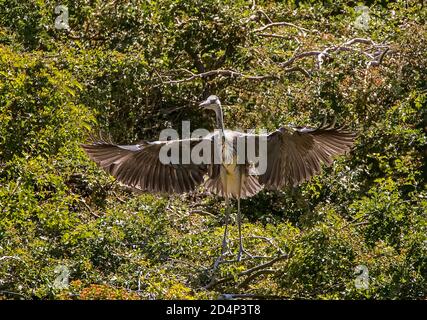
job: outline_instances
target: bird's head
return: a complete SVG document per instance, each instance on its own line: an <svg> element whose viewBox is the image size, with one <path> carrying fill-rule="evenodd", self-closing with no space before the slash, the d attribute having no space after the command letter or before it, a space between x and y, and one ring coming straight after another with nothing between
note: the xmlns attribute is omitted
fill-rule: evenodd
<svg viewBox="0 0 427 320"><path fill-rule="evenodd" d="M218 97L214 95L211 95L205 100L199 104L199 106L206 109L215 110L221 107L221 103Z"/></svg>

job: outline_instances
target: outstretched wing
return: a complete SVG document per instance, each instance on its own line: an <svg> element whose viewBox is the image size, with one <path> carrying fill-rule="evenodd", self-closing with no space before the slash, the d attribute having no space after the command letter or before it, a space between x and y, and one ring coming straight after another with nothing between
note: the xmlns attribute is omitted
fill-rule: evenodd
<svg viewBox="0 0 427 320"><path fill-rule="evenodd" d="M320 172L322 164L331 165L334 157L349 151L357 135L343 127L334 128L332 124L315 129L307 128L297 128L293 129L281 128L267 136L267 168L264 174L260 175L259 180L268 189L279 189L285 186L294 186L304 181L308 180L314 175Z"/></svg>
<svg viewBox="0 0 427 320"><path fill-rule="evenodd" d="M167 193L185 193L193 190L204 181L204 175L208 173L213 174L212 168L205 163L197 164L191 161L191 156L188 162L183 161L182 152L186 147L192 149L194 146L203 141L212 147L211 139L202 139L192 139L186 140L187 144L183 146L184 140L158 141L152 142L144 142L134 145L119 145L103 141L95 142L91 144L85 144L81 146L93 161L123 184L143 191ZM170 148L179 148L180 156L177 162L167 163L160 158L161 154L161 148L167 145Z"/></svg>

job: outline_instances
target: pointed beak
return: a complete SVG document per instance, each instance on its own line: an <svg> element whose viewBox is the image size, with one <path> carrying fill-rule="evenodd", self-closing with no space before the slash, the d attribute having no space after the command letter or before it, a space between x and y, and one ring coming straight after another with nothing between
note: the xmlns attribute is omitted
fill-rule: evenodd
<svg viewBox="0 0 427 320"><path fill-rule="evenodd" d="M204 101L199 104L199 107L206 107L210 105L210 104L209 100L206 100Z"/></svg>

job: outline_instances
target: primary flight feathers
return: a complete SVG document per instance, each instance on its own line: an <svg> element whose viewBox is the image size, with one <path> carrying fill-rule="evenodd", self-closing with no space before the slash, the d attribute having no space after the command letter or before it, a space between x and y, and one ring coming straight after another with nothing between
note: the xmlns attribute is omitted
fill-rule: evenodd
<svg viewBox="0 0 427 320"><path fill-rule="evenodd" d="M294 186L309 179L320 172L322 164L329 166L335 157L343 154L350 150L356 137L355 133L351 132L344 127L333 127L333 125L327 125L314 129L304 127L294 128L281 128L267 136L267 167L265 172L258 176L248 175L249 162L238 166L242 172L243 179L241 197L253 196L264 187L268 189L279 189L285 186ZM81 145L91 159L101 166L104 170L115 177L123 184L143 191L167 193L182 193L192 191L203 184L207 190L224 196L224 188L221 184L220 168L221 164L196 164L192 162L188 164L165 164L160 161L159 154L161 147L167 144L182 144L182 140L146 142L134 145L118 145L104 141ZM237 139L245 134L237 131L223 130L225 140L234 144ZM203 140L208 140L212 145L212 150L216 147L215 143L214 134L198 139L190 139L190 149L195 146ZM236 191L228 190L229 196L237 197Z"/></svg>

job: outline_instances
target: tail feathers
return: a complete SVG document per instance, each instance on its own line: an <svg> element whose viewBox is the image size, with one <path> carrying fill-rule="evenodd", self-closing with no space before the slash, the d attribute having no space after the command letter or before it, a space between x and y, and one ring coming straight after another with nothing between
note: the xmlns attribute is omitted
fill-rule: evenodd
<svg viewBox="0 0 427 320"><path fill-rule="evenodd" d="M245 175L242 178L242 186L241 191L240 198L245 199L243 198L251 197L260 192L263 188L263 186L259 184L257 176ZM224 197L226 196L220 174L216 178L205 181L204 186L208 192ZM227 192L229 198L238 198L238 194L234 192Z"/></svg>

